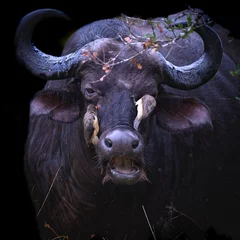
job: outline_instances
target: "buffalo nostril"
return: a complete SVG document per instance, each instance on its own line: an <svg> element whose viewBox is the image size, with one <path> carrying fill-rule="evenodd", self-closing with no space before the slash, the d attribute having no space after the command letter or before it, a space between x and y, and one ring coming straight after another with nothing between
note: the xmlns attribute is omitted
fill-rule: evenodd
<svg viewBox="0 0 240 240"><path fill-rule="evenodd" d="M139 144L139 140L134 140L132 143L132 148L135 149L137 148Z"/></svg>
<svg viewBox="0 0 240 240"><path fill-rule="evenodd" d="M105 138L104 142L107 147L110 148L112 147L112 143L111 139L107 138Z"/></svg>

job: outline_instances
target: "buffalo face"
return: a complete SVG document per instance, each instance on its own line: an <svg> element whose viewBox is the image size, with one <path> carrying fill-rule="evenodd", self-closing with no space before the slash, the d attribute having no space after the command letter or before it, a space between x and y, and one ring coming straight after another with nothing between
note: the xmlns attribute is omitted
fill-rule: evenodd
<svg viewBox="0 0 240 240"><path fill-rule="evenodd" d="M93 67L86 64L84 67L85 69L90 68L86 72L86 76L82 75L79 83L82 93L85 97L88 106L92 105L95 106L94 114L98 121L98 130L97 135L98 141L89 143L95 146L97 157L103 176L103 183L110 181L119 184L134 184L140 181L148 181L146 170L146 164L144 160L144 148L147 143L148 129L149 122L155 106L154 104L149 104L150 101L141 101L146 98L151 99L151 103L156 103L155 98L157 94L157 84L154 78L149 78L144 71L138 69L135 64L130 62L126 64L115 66L109 74L100 82L103 72L100 68L97 80L89 81L91 74L91 69L93 69L95 74L98 67ZM133 83L130 81L128 72L131 67L131 73L139 77ZM93 134L95 127L93 127L89 136ZM115 78L115 76L121 76L121 78ZM150 87L144 88L145 84ZM85 112L85 116L90 115ZM85 131L88 129L85 126Z"/></svg>

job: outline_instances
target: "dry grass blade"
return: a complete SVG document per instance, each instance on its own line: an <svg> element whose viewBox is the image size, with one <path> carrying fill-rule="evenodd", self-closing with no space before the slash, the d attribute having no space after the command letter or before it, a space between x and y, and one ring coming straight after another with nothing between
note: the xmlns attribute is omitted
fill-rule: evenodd
<svg viewBox="0 0 240 240"><path fill-rule="evenodd" d="M62 166L62 165L61 163L57 171L51 184L49 189L43 202L36 216L37 217L38 217L46 201L48 197L48 195L49 195L54 183L59 172Z"/></svg>
<svg viewBox="0 0 240 240"><path fill-rule="evenodd" d="M205 233L204 229L195 221L190 217L187 215L183 213L172 207L171 207L173 211L174 211L187 218L195 224Z"/></svg>
<svg viewBox="0 0 240 240"><path fill-rule="evenodd" d="M147 221L150 229L153 236L154 240L157 240L154 232L151 225L145 210L144 206L142 205L143 210Z"/></svg>

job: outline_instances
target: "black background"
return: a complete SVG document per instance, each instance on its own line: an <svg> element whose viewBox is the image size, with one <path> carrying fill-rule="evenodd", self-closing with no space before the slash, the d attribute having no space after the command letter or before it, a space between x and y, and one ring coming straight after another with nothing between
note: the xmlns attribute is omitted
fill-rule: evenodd
<svg viewBox="0 0 240 240"><path fill-rule="evenodd" d="M24 143L27 135L28 115L29 102L35 92L41 89L44 85L46 81L32 77L30 73L17 63L15 59L14 36L16 28L21 18L26 14L34 10L42 8L54 8L63 11L74 20L71 22L65 22L58 20L52 20L44 24L40 24L35 31L33 40L37 46L44 51L56 55L60 53L62 45L59 41L70 31L90 22L100 19L115 17L124 14L144 18L165 17L171 14L184 10L189 6L193 8L200 8L215 21L231 31L233 36L240 38L240 14L235 2L226 1L223 5L219 4L214 6L210 5L210 0L206 3L198 2L200 3L182 2L174 3L170 0L163 4L163 1L147 1L131 2L113 1L105 2L99 1L95 3L91 1L68 1L41 1L29 2L19 1L16 3L9 2L7 7L3 9L7 14L2 21L4 27L2 30L2 39L4 42L2 52L8 51L4 56L9 56L9 52L7 49L11 49L10 58L10 63L4 59L4 63L2 71L6 73L3 82L2 94L4 106L4 128L6 135L4 142L8 148L3 161L10 164L6 170L7 180L4 176L4 179L7 183L7 191L4 198L7 199L8 209L5 223L9 227L5 230L8 239L36 239L36 227L34 223L34 212L32 208L24 176L23 165ZM12 161L13 153L13 146L15 147L16 157L15 162ZM10 45L10 48L6 47L5 42ZM15 174L11 169L16 169ZM2 185L6 186L5 181ZM7 33L10 29L10 35Z"/></svg>

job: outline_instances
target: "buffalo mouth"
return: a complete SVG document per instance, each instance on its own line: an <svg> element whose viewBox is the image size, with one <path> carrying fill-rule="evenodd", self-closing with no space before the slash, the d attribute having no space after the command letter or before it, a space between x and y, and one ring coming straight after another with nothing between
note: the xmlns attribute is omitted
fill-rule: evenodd
<svg viewBox="0 0 240 240"><path fill-rule="evenodd" d="M104 182L111 180L116 183L121 184L131 185L136 183L139 181L147 180L145 172L142 167L142 166L141 162L132 158L126 157L114 157L109 161L108 162L107 167L107 171L103 181Z"/></svg>

